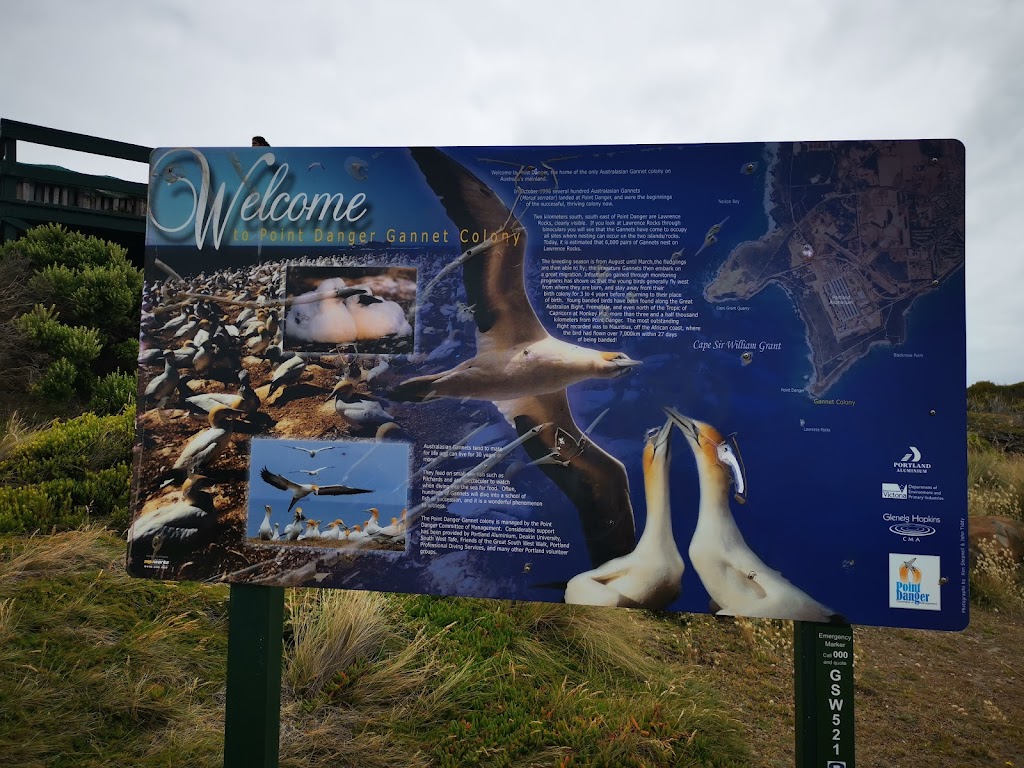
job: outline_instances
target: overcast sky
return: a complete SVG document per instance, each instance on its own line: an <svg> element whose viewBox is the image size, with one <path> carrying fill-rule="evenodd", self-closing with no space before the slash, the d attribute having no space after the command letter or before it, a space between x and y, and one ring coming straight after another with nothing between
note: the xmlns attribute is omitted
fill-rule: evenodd
<svg viewBox="0 0 1024 768"><path fill-rule="evenodd" d="M0 117L152 146L246 145L255 133L280 146L640 143L954 137L967 146L967 280L968 382L987 379L1006 384L1024 380L1024 299L1024 256L1019 245L1024 192L1020 169L1024 160L1024 1L915 0L649 2L459 1L239 3L198 1L94 2L4 0L0 69ZM145 168L21 144L18 159L144 180Z"/></svg>

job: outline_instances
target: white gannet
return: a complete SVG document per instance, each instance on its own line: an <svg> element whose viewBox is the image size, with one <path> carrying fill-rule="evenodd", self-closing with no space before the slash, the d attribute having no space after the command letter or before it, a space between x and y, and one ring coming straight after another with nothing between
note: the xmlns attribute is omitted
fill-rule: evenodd
<svg viewBox="0 0 1024 768"><path fill-rule="evenodd" d="M696 459L700 488L700 497L697 522L689 548L690 561L709 595L716 614L823 622L844 623L842 616L812 598L762 561L747 545L730 511L730 485L739 501L744 501L747 492L745 473L738 450L712 426L689 418L670 407L666 411L686 437Z"/></svg>
<svg viewBox="0 0 1024 768"><path fill-rule="evenodd" d="M289 541L297 540L300 535L303 531L303 527L302 523L306 519L302 511L302 507L296 507L294 513L293 522L288 524L285 528L284 533L285 538Z"/></svg>
<svg viewBox="0 0 1024 768"><path fill-rule="evenodd" d="M673 423L670 419L663 427L647 431L643 454L643 465L647 512L645 528L634 550L627 555L613 559L594 569L575 576L566 584L565 603L635 607L663 609L680 595L684 563L675 542L672 530L668 471L671 458L670 446Z"/></svg>
<svg viewBox="0 0 1024 768"><path fill-rule="evenodd" d="M363 528L368 535L372 535L381 532L381 527L379 524L379 512L377 508L371 508L368 510L370 513L370 517L364 524Z"/></svg>
<svg viewBox="0 0 1024 768"><path fill-rule="evenodd" d="M276 542L277 541L281 541L280 523L275 522L274 526L273 533L271 540Z"/></svg>
<svg viewBox="0 0 1024 768"><path fill-rule="evenodd" d="M306 367L305 361L296 354L283 360L273 371L265 399L269 399L277 388L292 384L298 381ZM278 349L278 347L272 346L266 351L274 357L278 355L273 351Z"/></svg>
<svg viewBox="0 0 1024 768"><path fill-rule="evenodd" d="M379 402L366 395L359 394L355 389L351 381L347 379L343 379L334 386L328 401L333 399L336 413L346 422L362 427L377 427L395 421L395 418L382 407Z"/></svg>
<svg viewBox="0 0 1024 768"><path fill-rule="evenodd" d="M210 427L194 436L186 445L173 467L177 470L184 469L188 472L213 461L225 448L229 440L232 429L232 424L228 418L233 415L245 415L241 412L223 405L216 405L210 410L208 418Z"/></svg>
<svg viewBox="0 0 1024 768"><path fill-rule="evenodd" d="M272 513L272 509L270 505L265 505L265 516L263 521L259 528L258 536L262 540L271 540L274 534L270 524L270 518Z"/></svg>
<svg viewBox="0 0 1024 768"><path fill-rule="evenodd" d="M208 413L216 405L224 405L247 414L251 415L257 412L261 404L259 397L251 387L248 372L243 369L237 374L241 385L237 394L221 393L199 394L186 398L186 402L197 409Z"/></svg>
<svg viewBox="0 0 1024 768"><path fill-rule="evenodd" d="M165 364L164 371L150 381L145 390L145 399L149 401L153 400L162 406L165 401L175 390L178 386L180 381L179 373L174 364L174 352L169 350L162 354Z"/></svg>
<svg viewBox="0 0 1024 768"><path fill-rule="evenodd" d="M315 458L319 453L337 448L337 445L330 445L320 448L313 449L290 445L286 447L301 451L307 454L311 458Z"/></svg>
<svg viewBox="0 0 1024 768"><path fill-rule="evenodd" d="M337 540L342 538L342 534L344 522L340 519L336 519L330 523L326 529L320 533L320 538Z"/></svg>
<svg viewBox="0 0 1024 768"><path fill-rule="evenodd" d="M457 261L462 264L463 280L476 326L476 356L442 373L413 377L399 384L391 393L391 399L417 401L445 397L503 400L554 392L588 378L612 378L626 373L639 362L622 353L604 352L571 344L551 337L537 318L524 287L525 232L510 210L492 190L460 164L435 148L412 148L411 153L457 229L492 233L489 241L478 251L467 252Z"/></svg>
<svg viewBox="0 0 1024 768"><path fill-rule="evenodd" d="M346 530L346 538L351 541L358 541L368 538L368 534L363 530L361 525L357 524L352 528Z"/></svg>
<svg viewBox="0 0 1024 768"><path fill-rule="evenodd" d="M372 490L351 487L339 484L331 485L322 485L296 483L280 475L272 472L265 466L260 473L260 477L266 482L274 487L292 493L292 498L287 511L290 511L297 501L311 494L319 496L332 496L371 493Z"/></svg>
<svg viewBox="0 0 1024 768"><path fill-rule="evenodd" d="M317 476L322 470L334 468L329 466L325 466L313 470L309 470L301 469L297 470L297 471L310 476Z"/></svg>
<svg viewBox="0 0 1024 768"><path fill-rule="evenodd" d="M171 503L140 515L129 528L127 536L129 543L150 539L157 534L161 535L166 543L179 544L195 536L200 530L211 528L217 518L212 495L206 489L210 484L210 480L203 475L189 474L182 485L180 501Z"/></svg>

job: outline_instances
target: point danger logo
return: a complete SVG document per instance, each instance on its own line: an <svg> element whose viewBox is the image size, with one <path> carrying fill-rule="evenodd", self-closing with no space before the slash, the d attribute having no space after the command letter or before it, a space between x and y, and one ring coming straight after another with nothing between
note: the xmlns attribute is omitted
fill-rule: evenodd
<svg viewBox="0 0 1024 768"><path fill-rule="evenodd" d="M917 555L898 553L889 553L889 607L894 608L921 610L941 610L941 595L939 590L941 578L940 567L940 557L933 555Z"/></svg>
<svg viewBox="0 0 1024 768"><path fill-rule="evenodd" d="M882 482L881 485L881 494L883 499L908 499L908 487L906 484L902 485Z"/></svg>
<svg viewBox="0 0 1024 768"><path fill-rule="evenodd" d="M902 473L907 473L926 474L931 467L931 464L921 462L922 455L916 446L909 446L909 450L905 454L899 461L894 461L893 466L896 471Z"/></svg>

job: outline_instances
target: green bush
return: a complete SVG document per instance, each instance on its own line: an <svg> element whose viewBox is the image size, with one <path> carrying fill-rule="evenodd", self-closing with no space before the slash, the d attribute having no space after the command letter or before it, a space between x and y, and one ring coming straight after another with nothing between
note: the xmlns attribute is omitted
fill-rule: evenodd
<svg viewBox="0 0 1024 768"><path fill-rule="evenodd" d="M109 525L119 529L128 523L131 449L134 435L134 409L128 409L114 417L89 414L57 424L24 440L0 464L0 532L29 532L34 530L67 529L98 519L106 519Z"/></svg>
<svg viewBox="0 0 1024 768"><path fill-rule="evenodd" d="M126 406L135 406L137 391L137 373L130 374L118 372L114 372L96 381L92 389L92 397L88 406L88 410L99 415L112 415L120 413Z"/></svg>
<svg viewBox="0 0 1024 768"><path fill-rule="evenodd" d="M76 269L92 266L103 266L113 258L127 261L127 253L122 246L66 229L58 224L46 224L29 229L24 236L0 247L0 261L19 255L27 259L36 271L50 266L61 265Z"/></svg>

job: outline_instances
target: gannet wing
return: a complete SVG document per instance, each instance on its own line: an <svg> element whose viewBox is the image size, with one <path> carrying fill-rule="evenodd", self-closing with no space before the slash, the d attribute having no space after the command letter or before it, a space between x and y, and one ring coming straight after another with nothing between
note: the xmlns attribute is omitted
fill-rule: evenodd
<svg viewBox="0 0 1024 768"><path fill-rule="evenodd" d="M372 490L349 487L344 485L336 484L338 485L320 486L315 491L316 495L344 495L368 493L373 492Z"/></svg>
<svg viewBox="0 0 1024 768"><path fill-rule="evenodd" d="M634 517L631 504L628 479L623 464L588 438L585 448L564 466L556 463L546 463L537 465L566 495L578 510L588 550L593 564L597 566L632 552L636 545ZM570 411L565 389L557 392L495 403L520 435L540 423L551 422L559 429L547 429L522 445L531 458L536 460L556 451L556 438L559 431L566 433L577 443L583 436Z"/></svg>
<svg viewBox="0 0 1024 768"><path fill-rule="evenodd" d="M411 148L412 155L426 178L427 182L440 199L450 219L458 228L482 236L497 233L498 241L464 262L462 269L468 304L472 307L477 330L478 354L493 344L500 348L506 348L543 339L548 335L538 319L527 297L524 285L524 270L526 235L519 222L493 190L463 166L436 148Z"/></svg>
<svg viewBox="0 0 1024 768"><path fill-rule="evenodd" d="M269 484L281 490L292 491L303 487L282 476L269 471L265 466L260 473L260 477Z"/></svg>

